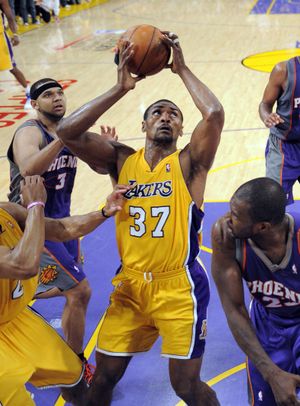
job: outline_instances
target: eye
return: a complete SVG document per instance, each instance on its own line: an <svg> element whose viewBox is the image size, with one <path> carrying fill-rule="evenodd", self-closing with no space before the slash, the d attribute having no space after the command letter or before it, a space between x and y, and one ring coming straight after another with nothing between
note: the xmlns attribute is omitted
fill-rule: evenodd
<svg viewBox="0 0 300 406"><path fill-rule="evenodd" d="M172 111L170 115L173 117L177 117L178 115L179 114L175 111Z"/></svg>
<svg viewBox="0 0 300 406"><path fill-rule="evenodd" d="M160 111L161 110L158 109L154 110L152 114L153 116L157 116L160 115Z"/></svg>

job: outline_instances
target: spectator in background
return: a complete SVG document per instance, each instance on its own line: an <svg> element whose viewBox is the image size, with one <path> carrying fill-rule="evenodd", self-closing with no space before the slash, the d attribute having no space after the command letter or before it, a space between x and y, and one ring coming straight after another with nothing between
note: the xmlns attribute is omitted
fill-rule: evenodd
<svg viewBox="0 0 300 406"><path fill-rule="evenodd" d="M45 23L49 23L51 19L51 14L55 15L54 16L55 22L59 23L60 22L59 15L60 8L60 4L59 0L36 0L36 7L37 15L39 15Z"/></svg>
<svg viewBox="0 0 300 406"><path fill-rule="evenodd" d="M36 12L35 7L34 0L19 0L20 8L20 13L23 20L23 24L26 26L28 26L28 12L30 13L32 20L32 24L39 24L39 22L36 17Z"/></svg>
<svg viewBox="0 0 300 406"><path fill-rule="evenodd" d="M31 108L30 98L29 91L29 86L25 77L23 73L16 65L12 49L12 45L15 46L19 44L19 37L17 33L17 26L15 20L14 15L7 0L0 0L0 12L1 10L0 25L0 70L9 70L15 77L24 89L26 96L26 100L24 108ZM13 34L11 41L5 31L4 16L5 16L8 22L8 26Z"/></svg>

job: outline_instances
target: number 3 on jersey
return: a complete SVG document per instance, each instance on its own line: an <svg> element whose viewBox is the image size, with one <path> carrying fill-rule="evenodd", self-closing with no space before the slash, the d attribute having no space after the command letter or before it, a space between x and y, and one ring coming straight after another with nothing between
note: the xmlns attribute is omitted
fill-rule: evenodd
<svg viewBox="0 0 300 406"><path fill-rule="evenodd" d="M55 189L58 190L63 188L65 184L66 177L66 173L62 173L58 175L57 180L58 181L60 182L56 185Z"/></svg>
<svg viewBox="0 0 300 406"><path fill-rule="evenodd" d="M130 227L130 235L135 237L139 237L143 236L146 232L146 224L147 216L146 212L142 207L130 206L129 209L129 215L134 218L134 225ZM151 234L153 238L160 238L164 237L164 227L169 216L170 212L170 206L159 206L157 207L151 207L151 217L157 217L158 219L156 224L153 230L151 230Z"/></svg>

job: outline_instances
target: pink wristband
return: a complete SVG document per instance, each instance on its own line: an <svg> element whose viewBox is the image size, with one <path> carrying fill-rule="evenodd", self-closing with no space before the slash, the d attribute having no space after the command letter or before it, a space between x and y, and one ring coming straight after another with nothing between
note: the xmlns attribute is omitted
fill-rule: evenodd
<svg viewBox="0 0 300 406"><path fill-rule="evenodd" d="M33 201L35 202L31 202L27 207L27 210L33 207L38 205L41 206L45 207L45 203L41 201Z"/></svg>

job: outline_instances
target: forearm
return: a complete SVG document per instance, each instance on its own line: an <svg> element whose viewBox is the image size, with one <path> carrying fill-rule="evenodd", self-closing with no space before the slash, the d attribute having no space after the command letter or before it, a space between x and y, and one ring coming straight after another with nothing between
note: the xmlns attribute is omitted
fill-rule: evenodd
<svg viewBox="0 0 300 406"><path fill-rule="evenodd" d="M26 162L20 166L21 173L23 177L27 176L36 175L41 175L46 172L51 164L55 159L59 153L63 148L63 143L58 139L52 142L45 147L34 154L25 160L25 159L22 160Z"/></svg>
<svg viewBox="0 0 300 406"><path fill-rule="evenodd" d="M11 18L7 18L9 27L12 33L16 35L17 35L17 25L12 15L11 14Z"/></svg>
<svg viewBox="0 0 300 406"><path fill-rule="evenodd" d="M91 232L107 219L102 215L101 211L96 211L84 215L80 215L69 217L64 218L59 220L46 219L46 239L54 241L66 241L78 238Z"/></svg>
<svg viewBox="0 0 300 406"><path fill-rule="evenodd" d="M272 112L273 106L272 104L268 104L262 101L259 106L259 114L261 119L265 124L265 121Z"/></svg>
<svg viewBox="0 0 300 406"><path fill-rule="evenodd" d="M268 381L272 376L278 369L278 368L269 357L262 347L260 343L257 338L256 334L253 328L251 321L245 308L243 310L235 311L230 311L227 316L228 323L232 333L235 339L240 347L260 372L265 380Z"/></svg>
<svg viewBox="0 0 300 406"><path fill-rule="evenodd" d="M196 106L202 114L204 119L207 118L213 114L217 114L223 117L223 108L221 104L217 98L209 89L209 88L194 75L186 65L178 73L184 83L192 98Z"/></svg>
<svg viewBox="0 0 300 406"><path fill-rule="evenodd" d="M12 33L17 34L17 25L15 21L13 13L8 3L7 4L4 8L4 12L8 22L8 25Z"/></svg>
<svg viewBox="0 0 300 406"><path fill-rule="evenodd" d="M61 121L58 126L57 131L58 136L65 142L75 139L85 132L97 121L99 117L103 114L113 105L125 95L129 90L124 90L121 86L117 84L108 91L102 95L87 103L69 116Z"/></svg>
<svg viewBox="0 0 300 406"><path fill-rule="evenodd" d="M44 210L41 204L28 209L28 215L26 220L24 233L21 239L15 248L10 253L8 260L8 262L11 266L12 271L10 273L10 277L20 279L26 279L36 275L39 269L40 257L44 245L45 237L45 231Z"/></svg>

